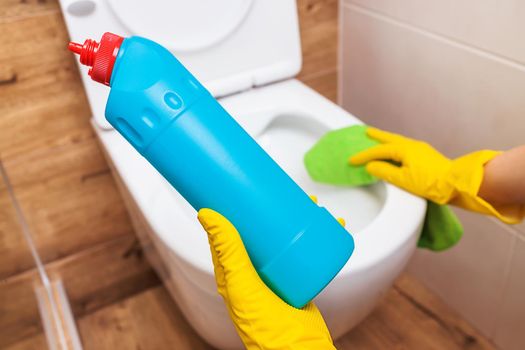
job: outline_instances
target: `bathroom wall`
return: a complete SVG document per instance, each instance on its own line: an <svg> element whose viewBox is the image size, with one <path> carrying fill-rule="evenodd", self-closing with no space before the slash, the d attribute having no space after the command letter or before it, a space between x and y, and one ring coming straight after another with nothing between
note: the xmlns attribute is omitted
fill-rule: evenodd
<svg viewBox="0 0 525 350"><path fill-rule="evenodd" d="M66 50L68 36L57 0L2 0L0 4L0 115L0 160L4 165L16 196L27 219L33 240L50 278L62 278L76 318L82 317L110 304L159 284L159 280L143 257L121 198L89 122L91 114L73 55ZM298 78L334 101L337 89L337 0L298 0L303 50L303 69ZM7 199L4 184L0 183L0 310L6 310L20 290L31 296L34 282L35 265ZM27 306L27 317L18 323L7 317L13 313L0 313L2 329L18 330L7 333L0 331L0 349L40 334L42 328L31 321L24 327L24 320L35 320L36 310L33 299Z"/></svg>
<svg viewBox="0 0 525 350"><path fill-rule="evenodd" d="M341 105L369 124L429 141L450 157L483 148L502 149L525 143L525 43L522 36L525 31L525 3L513 0L485 1L431 0L427 1L341 0ZM525 278L525 225L506 226L491 218L457 210L466 230L461 242L451 250L438 254L420 250L414 257L408 270L430 288L499 346L506 349L523 349L525 345Z"/></svg>

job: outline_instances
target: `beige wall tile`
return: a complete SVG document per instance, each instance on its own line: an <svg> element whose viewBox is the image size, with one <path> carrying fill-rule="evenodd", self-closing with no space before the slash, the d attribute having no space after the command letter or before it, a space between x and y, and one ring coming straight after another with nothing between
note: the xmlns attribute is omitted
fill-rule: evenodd
<svg viewBox="0 0 525 350"><path fill-rule="evenodd" d="M511 226L511 229L514 230L525 239L525 222L523 222L517 225Z"/></svg>
<svg viewBox="0 0 525 350"><path fill-rule="evenodd" d="M525 68L454 42L399 23L352 6L343 8L342 59L342 102L344 107L368 123L428 141L449 156L457 156L482 148L505 149L524 143L523 132L525 125ZM410 271L483 332L491 336L496 328L499 309L510 263L510 256L516 237L512 232L517 228L509 228L491 219L460 210L460 217L465 227L465 234L461 242L451 250L441 253L419 250L410 264ZM370 1L369 5L395 9L395 2ZM423 11L412 1L407 1L401 7L409 7L415 16ZM439 6L454 8L448 0L439 4L434 0L426 11ZM442 16L425 12L420 19L424 23L433 23L427 16Z"/></svg>
<svg viewBox="0 0 525 350"><path fill-rule="evenodd" d="M465 211L457 210L458 215L463 224L465 231L463 238L456 246L445 252L436 253L425 250L418 250L409 266L409 271L413 274L476 327L486 335L491 336L495 330L501 297L505 282L506 273L515 236L510 234L493 221Z"/></svg>
<svg viewBox="0 0 525 350"><path fill-rule="evenodd" d="M347 8L344 12L342 60L342 102L344 107L368 123L429 141L449 156L456 156L482 148L505 149L523 143L523 132L525 125L525 71L499 63L430 37Z"/></svg>
<svg viewBox="0 0 525 350"><path fill-rule="evenodd" d="M522 37L525 30L525 2L518 0L491 0L487 1L467 0L432 0L428 1L414 0L344 0L348 4L356 4L408 23L418 27L450 38L456 41L470 45L513 60L525 63L525 42Z"/></svg>
<svg viewBox="0 0 525 350"><path fill-rule="evenodd" d="M494 339L495 343L503 349L514 350L525 349L525 254L525 241L521 239L517 239L511 264L511 269L507 286L503 295L503 301L501 305L501 309L498 326L496 330Z"/></svg>

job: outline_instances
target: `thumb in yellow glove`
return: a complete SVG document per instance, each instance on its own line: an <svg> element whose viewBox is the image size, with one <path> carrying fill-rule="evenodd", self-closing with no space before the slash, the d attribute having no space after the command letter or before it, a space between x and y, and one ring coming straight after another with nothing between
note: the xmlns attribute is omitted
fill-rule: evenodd
<svg viewBox="0 0 525 350"><path fill-rule="evenodd" d="M210 209L201 209L198 214L198 219L208 234L218 291L224 299L231 318L243 342L247 349L335 349L328 330L318 309L312 302L301 309L297 309L290 306L283 301L269 289L259 277L251 263L238 232L228 220L218 213Z"/></svg>
<svg viewBox="0 0 525 350"><path fill-rule="evenodd" d="M453 160L447 158L440 153L427 143L370 127L367 131L367 136L382 143L353 156L350 160L351 164L356 165L366 164L366 170L373 175L417 195L442 205L449 203L465 209L495 216L506 223L517 223L521 221L524 215L522 206L517 205L493 206L478 195L483 178L485 164L502 152L485 150L472 153Z"/></svg>

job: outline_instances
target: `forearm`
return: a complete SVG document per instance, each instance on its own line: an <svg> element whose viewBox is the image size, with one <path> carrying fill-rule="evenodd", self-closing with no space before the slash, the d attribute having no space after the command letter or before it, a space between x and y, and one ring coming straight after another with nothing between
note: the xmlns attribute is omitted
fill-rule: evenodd
<svg viewBox="0 0 525 350"><path fill-rule="evenodd" d="M486 164L482 183L478 195L493 205L506 205L517 204L515 205L525 204L525 145L514 148L499 155Z"/></svg>

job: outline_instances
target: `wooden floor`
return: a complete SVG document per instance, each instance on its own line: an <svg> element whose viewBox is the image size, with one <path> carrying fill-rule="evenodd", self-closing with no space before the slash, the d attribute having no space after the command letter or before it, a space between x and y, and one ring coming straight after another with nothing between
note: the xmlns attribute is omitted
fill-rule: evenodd
<svg viewBox="0 0 525 350"><path fill-rule="evenodd" d="M375 311L361 324L341 339L337 340L336 345L338 349L444 349L450 350L459 349L494 349L496 348L410 276L404 275L399 278ZM77 321L85 350L124 349L212 349L199 338L183 318L164 287L156 286L122 301L103 308Z"/></svg>

